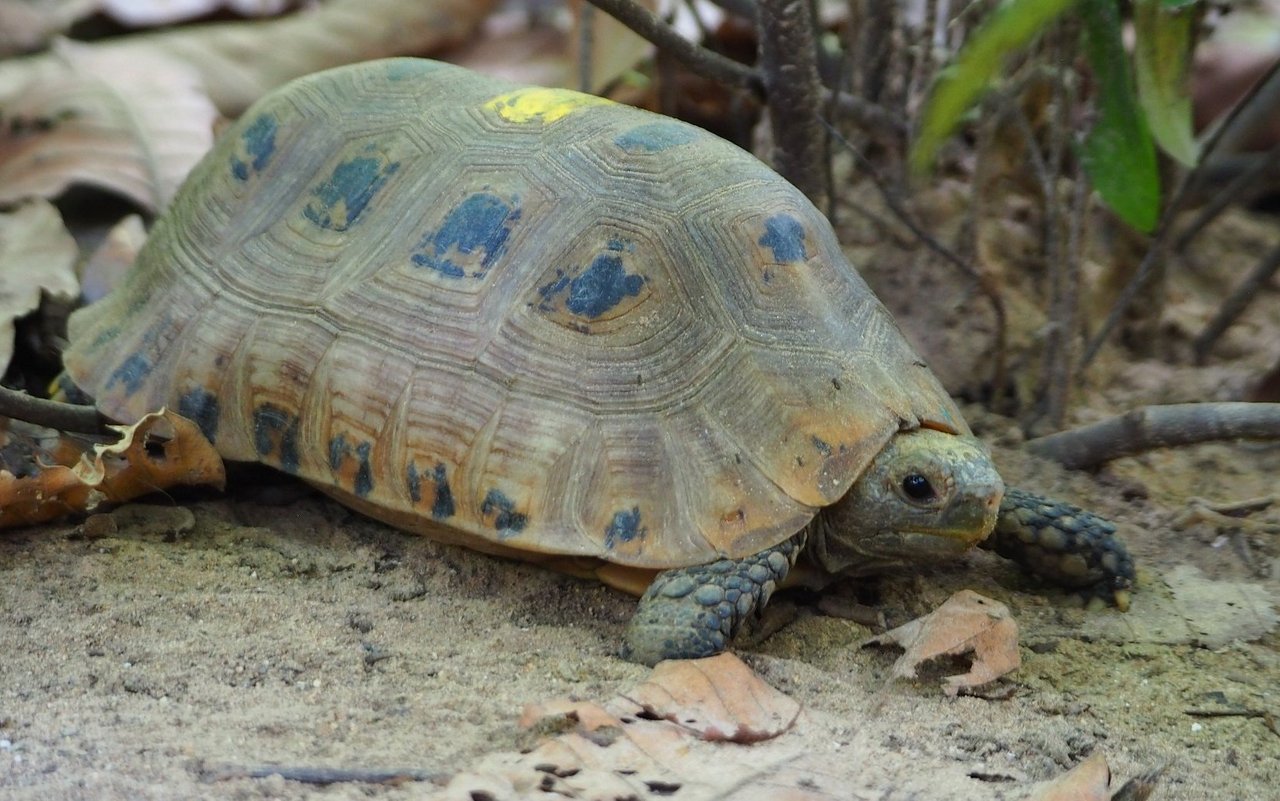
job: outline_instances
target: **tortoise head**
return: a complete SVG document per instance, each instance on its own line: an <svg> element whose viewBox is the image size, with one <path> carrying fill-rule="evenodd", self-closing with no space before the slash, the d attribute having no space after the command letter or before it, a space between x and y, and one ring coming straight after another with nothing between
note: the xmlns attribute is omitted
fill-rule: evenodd
<svg viewBox="0 0 1280 801"><path fill-rule="evenodd" d="M920 428L896 434L842 499L820 512L807 549L821 566L832 573L863 573L900 565L926 563L962 553L987 537L993 527L1005 487L984 446L973 437Z"/></svg>

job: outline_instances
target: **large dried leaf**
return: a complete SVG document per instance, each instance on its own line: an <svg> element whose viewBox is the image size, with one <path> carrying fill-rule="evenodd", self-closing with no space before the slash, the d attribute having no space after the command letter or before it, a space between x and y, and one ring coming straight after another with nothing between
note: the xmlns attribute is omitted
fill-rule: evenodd
<svg viewBox="0 0 1280 801"><path fill-rule="evenodd" d="M1086 759L1068 771L1045 784L1027 797L1026 801L1108 801L1111 773L1105 757L1101 751L1096 751Z"/></svg>
<svg viewBox="0 0 1280 801"><path fill-rule="evenodd" d="M97 0L101 10L123 24L134 27L143 27L170 24L198 18L225 9L245 17L275 16L294 4L289 0Z"/></svg>
<svg viewBox="0 0 1280 801"><path fill-rule="evenodd" d="M156 53L110 50L61 41L20 90L9 96L1 94L6 124L0 136L0 204L32 197L54 197L73 184L89 184L122 194L150 211L164 207L188 172L212 144L212 125L217 113L201 88L198 74L184 63Z"/></svg>
<svg viewBox="0 0 1280 801"><path fill-rule="evenodd" d="M79 294L79 287L73 270L78 253L75 240L66 229L56 208L47 202L40 200L23 205L12 213L0 214L0 374L5 371L12 357L14 341L14 321L37 309L44 294L71 300Z"/></svg>
<svg viewBox="0 0 1280 801"><path fill-rule="evenodd" d="M296 77L330 67L392 55L424 55L469 37L497 0L333 0L278 19L242 21L191 26L115 39L87 45L92 51L110 55L125 62L166 56L186 63L197 71L209 96L226 116L236 116L268 91ZM48 56L35 56L0 64L0 100L47 67Z"/></svg>
<svg viewBox="0 0 1280 801"><path fill-rule="evenodd" d="M933 612L866 641L864 645L897 645L905 649L905 653L893 664L892 675L896 678L915 678L918 665L941 656L974 654L971 669L967 674L947 677L944 681L944 692L954 696L962 689L970 689L990 682L1020 667L1017 625L1005 605L970 590L964 590L956 593Z"/></svg>
<svg viewBox="0 0 1280 801"><path fill-rule="evenodd" d="M521 719L524 726L554 733L528 752L491 754L470 770L455 777L442 796L449 798L477 798L484 792L495 798L632 798L637 799L690 798L776 799L780 801L829 801L839 797L840 780L829 775L830 768L805 762L801 740L790 742L785 735L800 715L796 702L766 685L734 655L724 654L706 660L662 662L643 685L604 704L564 701L531 706ZM741 739L725 735L750 733Z"/></svg>
<svg viewBox="0 0 1280 801"><path fill-rule="evenodd" d="M133 426L113 426L122 436L115 444L92 446L93 456L81 452L73 461L67 455L71 439L57 440L54 447L25 447L11 439L2 450L4 461L0 465L0 529L32 524L73 514L91 512L104 503L118 503L178 485L210 485L222 489L226 479L222 460L194 423L172 412L163 410L145 416Z"/></svg>

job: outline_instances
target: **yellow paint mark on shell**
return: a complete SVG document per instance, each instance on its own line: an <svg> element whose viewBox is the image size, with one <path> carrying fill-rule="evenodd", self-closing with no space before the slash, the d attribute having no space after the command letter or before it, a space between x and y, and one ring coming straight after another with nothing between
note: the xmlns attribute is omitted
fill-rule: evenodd
<svg viewBox="0 0 1280 801"><path fill-rule="evenodd" d="M565 89L529 87L510 92L494 98L486 103L485 107L495 111L504 119L510 122L521 123L541 122L545 124L554 122L581 108L613 104L606 99Z"/></svg>

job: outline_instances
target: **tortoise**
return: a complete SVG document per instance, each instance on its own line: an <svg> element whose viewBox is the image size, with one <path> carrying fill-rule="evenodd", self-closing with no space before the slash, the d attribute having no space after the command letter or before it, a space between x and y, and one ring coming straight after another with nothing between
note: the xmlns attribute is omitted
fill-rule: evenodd
<svg viewBox="0 0 1280 801"><path fill-rule="evenodd" d="M109 418L127 421L166 405L195 421L228 460L257 460L303 478L348 506L397 527L496 554L583 565L614 585L648 581L623 651L636 662L709 655L727 648L740 624L767 601L802 552L829 577L952 558L983 541L1060 584L1089 587L1125 606L1134 567L1111 524L1082 510L1007 489L955 404L842 253L830 224L802 194L748 153L692 125L573 91L517 85L423 59L390 59L342 67L299 79L264 97L219 139L161 217L126 280L104 299L72 315L64 367Z"/></svg>

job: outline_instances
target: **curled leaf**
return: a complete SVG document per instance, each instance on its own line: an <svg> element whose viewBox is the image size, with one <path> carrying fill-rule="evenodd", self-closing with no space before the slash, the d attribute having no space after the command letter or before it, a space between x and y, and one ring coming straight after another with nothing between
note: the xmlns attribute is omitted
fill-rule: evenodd
<svg viewBox="0 0 1280 801"><path fill-rule="evenodd" d="M132 426L112 426L122 434L120 440L113 444L92 446L93 456L86 453L67 458L69 439L59 440L53 449L18 448L12 441L4 447L4 461L0 471L0 529L28 525L72 514L91 512L106 503L114 504L177 485L210 485L221 489L226 481L223 461L193 422L164 409L147 415ZM24 452L25 458L13 454Z"/></svg>
<svg viewBox="0 0 1280 801"><path fill-rule="evenodd" d="M158 210L170 199L188 172L212 145L215 110L204 91L197 72L180 61L154 52L100 49L63 40L55 45L53 56L27 75L19 87L0 89L5 116L0 129L0 203L10 203L32 197L55 197L72 184L93 185L120 194L149 210Z"/></svg>
<svg viewBox="0 0 1280 801"><path fill-rule="evenodd" d="M954 696L962 689L971 689L998 679L1020 666L1017 625L1005 605L970 590L964 590L954 594L935 611L866 641L863 645L898 645L906 650L891 669L894 678L915 678L918 666L924 662L942 656L974 653L971 669L965 674L947 677L944 681L944 693Z"/></svg>

